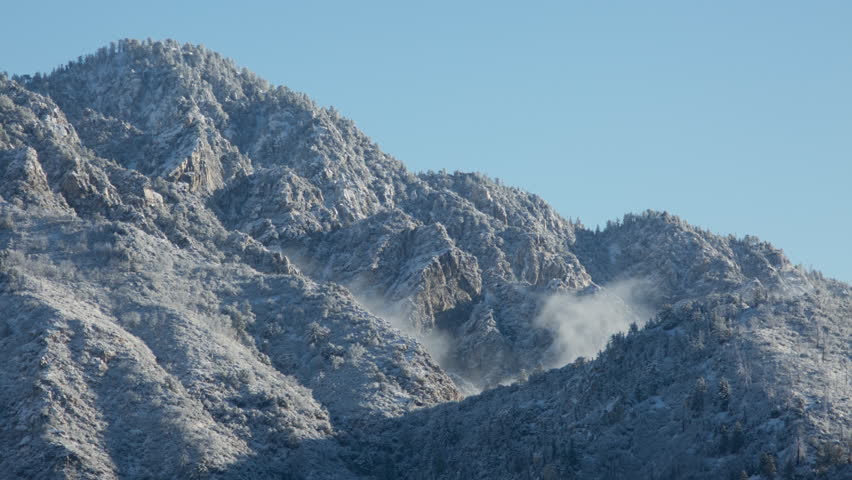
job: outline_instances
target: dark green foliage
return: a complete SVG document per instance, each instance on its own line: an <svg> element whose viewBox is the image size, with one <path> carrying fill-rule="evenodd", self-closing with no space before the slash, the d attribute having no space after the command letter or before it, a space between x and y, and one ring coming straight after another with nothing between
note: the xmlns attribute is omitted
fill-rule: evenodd
<svg viewBox="0 0 852 480"><path fill-rule="evenodd" d="M786 480L792 480L795 476L795 467L794 463L792 459L788 459L784 466L783 471L783 475Z"/></svg>
<svg viewBox="0 0 852 480"><path fill-rule="evenodd" d="M824 442L819 445L816 454L816 467L817 471L824 472L829 470L832 468L849 463L849 457L846 450L842 444L838 442Z"/></svg>
<svg viewBox="0 0 852 480"><path fill-rule="evenodd" d="M721 410L727 410L729 406L731 394L731 388L729 382L725 378L721 378L719 382L717 390L717 397L719 404Z"/></svg>
<svg viewBox="0 0 852 480"><path fill-rule="evenodd" d="M704 408L705 398L707 391L707 381L702 377L697 380L690 398L690 407L695 414L699 414Z"/></svg>
<svg viewBox="0 0 852 480"><path fill-rule="evenodd" d="M760 456L759 461L759 466L761 474L765 477L770 478L774 478L777 473L775 458L772 454L766 452L762 452Z"/></svg>
<svg viewBox="0 0 852 480"><path fill-rule="evenodd" d="M721 455L725 455L730 451L731 445L731 435L727 426L723 424L720 428L719 436L718 453Z"/></svg>
<svg viewBox="0 0 852 480"><path fill-rule="evenodd" d="M569 441L569 446L566 455L566 462L569 467L574 468L578 466L580 462L578 452L573 438Z"/></svg>
<svg viewBox="0 0 852 480"><path fill-rule="evenodd" d="M729 452L734 453L739 452L743 447L745 443L745 435L741 424L739 421L735 423L733 431L731 437L729 447Z"/></svg>

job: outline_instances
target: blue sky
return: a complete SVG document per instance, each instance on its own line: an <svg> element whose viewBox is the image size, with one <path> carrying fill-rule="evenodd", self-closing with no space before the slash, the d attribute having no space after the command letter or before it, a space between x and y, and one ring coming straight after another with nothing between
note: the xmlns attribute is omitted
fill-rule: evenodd
<svg viewBox="0 0 852 480"><path fill-rule="evenodd" d="M667 210L716 233L754 234L784 249L794 262L809 265L844 281L852 279L852 2L720 1L399 2L342 1L286 2L43 1L4 4L4 20L0 35L0 69L15 73L45 71L122 37L168 39L207 45L271 81L309 94L322 105L334 105L384 148L415 170L477 170L541 195L567 217L579 218L589 226L645 209Z"/></svg>

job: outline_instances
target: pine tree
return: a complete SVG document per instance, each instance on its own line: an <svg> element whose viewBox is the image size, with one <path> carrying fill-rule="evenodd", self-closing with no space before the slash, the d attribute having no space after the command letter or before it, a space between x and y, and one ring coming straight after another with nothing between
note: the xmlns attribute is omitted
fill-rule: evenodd
<svg viewBox="0 0 852 480"><path fill-rule="evenodd" d="M723 455L728 453L731 448L731 437L727 426L722 425L720 430L719 453Z"/></svg>
<svg viewBox="0 0 852 480"><path fill-rule="evenodd" d="M723 410L727 410L729 406L731 391L730 385L726 379L722 378L719 382L718 386L717 397L719 401L720 407Z"/></svg>
<svg viewBox="0 0 852 480"><path fill-rule="evenodd" d="M690 406L693 411L697 413L702 411L704 407L704 397L707 390L707 385L706 380L701 376L696 382L690 401Z"/></svg>
<svg viewBox="0 0 852 480"><path fill-rule="evenodd" d="M575 445L573 438L571 438L569 445L568 451L566 457L566 461L569 466L573 468L579 465L579 457Z"/></svg>
<svg viewBox="0 0 852 480"><path fill-rule="evenodd" d="M766 452L763 452L760 457L760 470L762 475L770 479L776 477L777 471L774 456Z"/></svg>
<svg viewBox="0 0 852 480"><path fill-rule="evenodd" d="M795 476L795 467L792 459L788 459L788 460L785 464L783 471L784 478L788 480L792 480Z"/></svg>
<svg viewBox="0 0 852 480"><path fill-rule="evenodd" d="M737 452L745 445L745 437L742 426L740 422L736 422L734 428L733 432L731 436L730 446L730 450L733 454Z"/></svg>

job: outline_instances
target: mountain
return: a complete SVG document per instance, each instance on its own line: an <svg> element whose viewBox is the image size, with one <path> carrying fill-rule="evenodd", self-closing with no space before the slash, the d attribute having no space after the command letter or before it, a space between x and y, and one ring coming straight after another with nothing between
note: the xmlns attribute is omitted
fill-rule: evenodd
<svg viewBox="0 0 852 480"><path fill-rule="evenodd" d="M124 40L44 75L0 77L0 421L0 470L15 478L499 478L740 478L745 475L841 478L852 476L852 385L848 376L852 330L852 287L792 265L781 250L754 238L719 237L663 212L629 214L598 232L564 219L540 198L476 173L410 172L334 110L320 107L303 95L268 83L203 46Z"/></svg>

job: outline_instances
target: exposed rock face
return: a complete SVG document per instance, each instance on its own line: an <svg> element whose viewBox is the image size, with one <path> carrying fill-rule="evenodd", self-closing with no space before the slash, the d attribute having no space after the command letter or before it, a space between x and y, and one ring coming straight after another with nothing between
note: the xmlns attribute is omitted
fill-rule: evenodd
<svg viewBox="0 0 852 480"><path fill-rule="evenodd" d="M334 285L319 285L303 275L282 253L271 251L245 233L226 231L204 202L216 183L174 174L172 169L127 169L126 158L103 158L88 149L53 101L4 79L0 88L3 103L2 208L3 336L4 364L21 366L3 371L4 452L2 468L21 477L164 477L208 474L277 476L286 471L320 471L331 477L351 476L338 460L337 432L366 421L460 398L456 387L419 344L361 308L348 291ZM187 134L179 128L174 135L154 140L165 153L175 151L168 142L182 143ZM217 161L201 148L188 156L185 166L198 159L212 166ZM119 149L121 142L104 129L100 144ZM265 452L277 452L264 466L245 459ZM136 139L132 139L126 154L138 155ZM114 121L120 136L128 131L121 122Z"/></svg>
<svg viewBox="0 0 852 480"><path fill-rule="evenodd" d="M626 215L623 223L618 222L600 233L582 231L574 248L597 283L607 283L622 278L653 278L663 297L671 302L735 289L751 281L760 281L765 287L793 294L802 294L812 286L799 269L793 266L780 250L749 236L742 239L731 237L723 238L689 225L678 218L667 214Z"/></svg>
<svg viewBox="0 0 852 480"><path fill-rule="evenodd" d="M10 200L17 200L22 203L32 205L37 205L44 208L61 210L67 206L63 199L52 192L48 183L46 174L42 168L35 150L28 147L0 151L4 158L0 163L0 168L4 168L0 173L4 181L0 191L0 195Z"/></svg>
<svg viewBox="0 0 852 480"><path fill-rule="evenodd" d="M506 337L490 346L488 352L451 350L463 357L487 355L502 344L500 355L511 359L515 366L493 363L483 387L515 377L519 368L535 369L546 344L526 327L530 321L514 309L520 302L524 311L534 311L546 288L583 289L592 281L571 251L575 230L538 197L497 184L477 174L410 174L401 163L383 153L349 121L284 88L273 88L216 54L194 47L167 43L145 46L125 41L117 53L103 52L83 62L30 82L30 88L48 95L67 113L84 144L94 152L148 178L174 181L201 197L226 227L249 233L268 248L288 254L315 279L343 284L422 334L458 330L476 308L490 310L494 323L483 335ZM486 296L511 288L520 292L513 305L483 302ZM80 175L69 177L67 190L86 189L90 182ZM459 364L453 367L461 377L474 377ZM467 328L476 329L480 322L468 322Z"/></svg>
<svg viewBox="0 0 852 480"><path fill-rule="evenodd" d="M144 44L129 39L45 76L0 80L0 311L0 449L0 470L22 478L457 478L459 474L493 478L646 478L754 474L767 456L799 473L818 472L841 479L850 469L840 461L850 417L850 382L838 380L850 361L850 287L792 266L779 250L753 239L720 238L662 212L630 215L599 233L564 220L540 198L475 173L413 173L377 148L351 121L285 88L271 86L213 52L169 41ZM630 334L613 337L600 356L541 374L542 366L563 365L584 328L610 334L636 320ZM466 395L521 379L519 383L456 402Z"/></svg>

